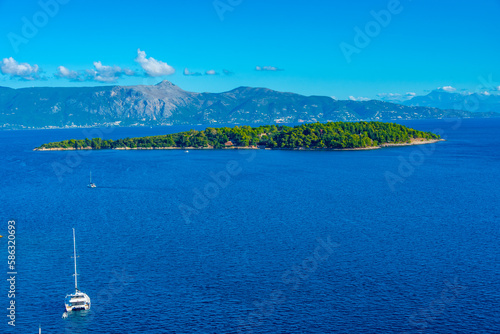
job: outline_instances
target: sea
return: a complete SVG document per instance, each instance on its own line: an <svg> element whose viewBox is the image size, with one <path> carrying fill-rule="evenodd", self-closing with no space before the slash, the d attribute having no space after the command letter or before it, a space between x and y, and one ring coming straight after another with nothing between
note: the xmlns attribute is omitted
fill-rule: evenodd
<svg viewBox="0 0 500 334"><path fill-rule="evenodd" d="M395 147L364 151L180 150L32 151L35 147L48 142L97 136L108 139L164 134L206 127L190 126L0 131L0 140L0 300L0 333L54 333L500 333L500 119L448 119L398 122L415 129L439 133L446 141L427 145ZM73 227L76 232L78 288L88 294L93 304L89 311L75 312L63 319L65 295L74 291ZM88 189L90 171L97 188Z"/></svg>

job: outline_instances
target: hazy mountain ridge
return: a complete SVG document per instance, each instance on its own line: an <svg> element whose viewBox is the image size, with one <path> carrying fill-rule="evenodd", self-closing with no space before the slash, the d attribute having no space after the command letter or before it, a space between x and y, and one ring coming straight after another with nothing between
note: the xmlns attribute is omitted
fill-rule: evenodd
<svg viewBox="0 0 500 334"><path fill-rule="evenodd" d="M409 106L414 106L433 107L443 109L453 109L474 112L500 112L500 95L485 93L469 93L465 94L452 92L448 92L435 90L424 96L416 96L409 100L400 103Z"/></svg>
<svg viewBox="0 0 500 334"><path fill-rule="evenodd" d="M154 86L122 86L43 88L29 88L15 89L0 87L0 122L3 128L13 129L18 128L78 127L109 125L131 126L136 125L212 124L247 124L297 122L413 119L455 117L495 117L500 115L493 113L472 113L464 111L448 110L418 106L407 106L380 101L343 101L321 96L305 96L297 94L279 92L264 88L240 87L224 93L199 93L187 92L166 80Z"/></svg>

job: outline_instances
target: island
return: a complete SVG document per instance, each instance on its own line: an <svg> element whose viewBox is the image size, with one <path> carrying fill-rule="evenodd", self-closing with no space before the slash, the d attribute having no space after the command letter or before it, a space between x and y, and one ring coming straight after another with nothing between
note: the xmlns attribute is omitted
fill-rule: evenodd
<svg viewBox="0 0 500 334"><path fill-rule="evenodd" d="M254 127L248 126L223 127L217 128L209 127L202 131L193 130L171 134L114 140L110 139L106 140L99 138L77 140L73 139L44 144L34 149L39 151L58 150L91 150L114 149L118 150L139 149L273 149L296 150L354 150L373 149L390 146L400 146L432 143L442 140L440 136L434 133L415 130L399 124L380 122L365 122L344 122L310 123L295 126L277 125L270 125Z"/></svg>

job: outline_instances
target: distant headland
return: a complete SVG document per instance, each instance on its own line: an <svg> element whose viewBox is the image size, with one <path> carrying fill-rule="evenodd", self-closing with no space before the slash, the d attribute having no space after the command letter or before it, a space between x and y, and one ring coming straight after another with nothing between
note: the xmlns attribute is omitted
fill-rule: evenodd
<svg viewBox="0 0 500 334"><path fill-rule="evenodd" d="M183 149L271 149L294 150L358 150L375 149L383 147L413 145L433 143L442 140L440 136L434 133L415 130L399 124L379 122L329 122L327 123L309 123L296 126L270 125L256 127L242 126L214 128L209 127L202 131L192 130L173 134L113 140L104 140L100 138L86 139L74 139L44 144L34 149L38 151L76 150L101 150L105 149L126 150Z"/></svg>

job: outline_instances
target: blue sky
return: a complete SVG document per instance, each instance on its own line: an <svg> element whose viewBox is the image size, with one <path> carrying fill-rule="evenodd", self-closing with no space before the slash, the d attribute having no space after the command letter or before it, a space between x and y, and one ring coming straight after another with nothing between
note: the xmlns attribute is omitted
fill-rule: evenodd
<svg viewBox="0 0 500 334"><path fill-rule="evenodd" d="M226 0L142 1L46 0L36 1L0 0L0 85L14 88L37 86L69 86L154 84L166 79L189 91L221 92L240 86L257 86L309 95L325 95L345 99L350 96L372 98L383 93L404 94L411 92L420 95L439 87L455 87L450 89L477 91L482 78L491 84L488 89L500 86L500 23L500 0L486 0L475 2L459 0L450 1L410 0L334 1L315 0L301 1ZM186 67L189 74L198 73L202 75L184 75ZM372 13L380 15L378 22Z"/></svg>

